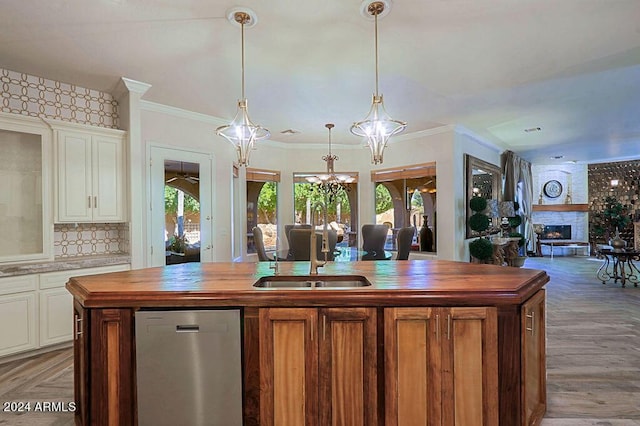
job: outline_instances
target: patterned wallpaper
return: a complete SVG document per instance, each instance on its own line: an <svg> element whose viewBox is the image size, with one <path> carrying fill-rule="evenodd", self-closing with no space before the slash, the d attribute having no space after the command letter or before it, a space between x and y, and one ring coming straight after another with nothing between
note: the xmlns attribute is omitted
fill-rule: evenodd
<svg viewBox="0 0 640 426"><path fill-rule="evenodd" d="M20 73L0 68L1 100L0 111L16 114L55 119L70 122L112 128L118 128L118 103L110 94L69 84Z"/></svg>
<svg viewBox="0 0 640 426"><path fill-rule="evenodd" d="M593 164L588 165L589 193L590 215L604 210L604 203L607 196L612 196L626 206L633 221L640 221L640 160L635 160L631 161ZM628 242L628 246L634 246L634 228L630 225L621 232L621 237ZM591 238L597 241L597 237L591 233ZM614 179L618 181L615 186L611 183Z"/></svg>
<svg viewBox="0 0 640 426"><path fill-rule="evenodd" d="M128 240L128 225L123 223L115 223L111 224L58 224L54 225L54 257L61 258L110 254L120 254L127 253L129 245Z"/></svg>

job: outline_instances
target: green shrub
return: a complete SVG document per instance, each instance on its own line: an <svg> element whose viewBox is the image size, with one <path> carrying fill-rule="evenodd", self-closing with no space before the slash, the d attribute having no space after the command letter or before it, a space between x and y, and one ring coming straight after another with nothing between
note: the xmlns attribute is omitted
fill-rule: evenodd
<svg viewBox="0 0 640 426"><path fill-rule="evenodd" d="M491 258L493 254L493 247L490 241L484 238L478 238L470 243L469 246L470 254L474 257L480 260L487 260Z"/></svg>
<svg viewBox="0 0 640 426"><path fill-rule="evenodd" d="M480 213L474 213L469 219L469 226L473 231L480 232L485 231L490 226L490 221L489 217L484 214Z"/></svg>
<svg viewBox="0 0 640 426"><path fill-rule="evenodd" d="M509 222L509 226L512 228L516 228L520 226L522 222L522 218L521 215L515 215L517 216L510 217L508 218Z"/></svg>
<svg viewBox="0 0 640 426"><path fill-rule="evenodd" d="M473 197L470 201L469 205L471 210L475 212L481 212L485 210L487 206L487 201L485 198L481 197Z"/></svg>

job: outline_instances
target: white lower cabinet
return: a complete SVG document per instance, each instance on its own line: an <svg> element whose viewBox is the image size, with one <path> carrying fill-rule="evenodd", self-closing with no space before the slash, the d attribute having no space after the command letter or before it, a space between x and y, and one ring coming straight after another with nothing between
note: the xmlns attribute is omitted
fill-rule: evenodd
<svg viewBox="0 0 640 426"><path fill-rule="evenodd" d="M131 266L127 264L101 267L19 276L0 279L0 357L61 343L73 340L73 299L70 293L64 288L66 283L71 277L129 270Z"/></svg>
<svg viewBox="0 0 640 426"><path fill-rule="evenodd" d="M71 295L64 287L60 289L52 289L40 291L39 300L39 338L40 346L43 346L65 342L73 339L73 320L72 313L73 299Z"/></svg>
<svg viewBox="0 0 640 426"><path fill-rule="evenodd" d="M37 348L38 344L37 331L37 308L36 291L38 279L37 275L14 277L0 279L0 357L2 356Z"/></svg>

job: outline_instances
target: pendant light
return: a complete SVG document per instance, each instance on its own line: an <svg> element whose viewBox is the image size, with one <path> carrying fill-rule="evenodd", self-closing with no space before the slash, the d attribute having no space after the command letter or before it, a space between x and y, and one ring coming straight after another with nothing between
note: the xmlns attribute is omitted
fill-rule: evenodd
<svg viewBox="0 0 640 426"><path fill-rule="evenodd" d="M254 26L257 21L257 17L253 11L249 9L234 9L228 13L227 17L229 21L235 24L239 24L241 28L241 98L238 102L237 112L234 118L230 124L218 127L216 130L216 134L223 137L232 143L236 148L238 156L238 164L241 166L247 166L249 161L250 152L254 147L256 141L269 139L270 131L252 122L248 114L248 102L245 96L245 78L244 74L245 66L244 41L244 34L245 26Z"/></svg>
<svg viewBox="0 0 640 426"><path fill-rule="evenodd" d="M331 122L324 125L328 130L328 154L321 158L327 163L326 170L326 174L321 174L314 176L310 176L305 179L309 182L318 185L320 190L328 199L331 203L342 191L347 191L351 188L347 185L355 181L354 177L347 174L336 174L334 170L334 162L338 160L338 156L332 154L331 147L331 129L335 126Z"/></svg>
<svg viewBox="0 0 640 426"><path fill-rule="evenodd" d="M357 136L365 137L371 152L373 164L379 164L383 162L383 152L390 137L400 133L405 130L407 123L399 120L395 120L386 112L383 101L383 97L378 90L378 16L389 10L390 6L390 0L384 1L375 1L363 3L363 12L374 17L375 27L375 90L370 111L364 120L354 123L350 129L351 133Z"/></svg>

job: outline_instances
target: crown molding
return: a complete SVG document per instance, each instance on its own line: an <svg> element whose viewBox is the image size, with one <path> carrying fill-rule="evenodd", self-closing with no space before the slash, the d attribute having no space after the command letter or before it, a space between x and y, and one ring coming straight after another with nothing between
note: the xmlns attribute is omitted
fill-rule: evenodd
<svg viewBox="0 0 640 426"><path fill-rule="evenodd" d="M469 129L461 125L458 124L453 127L455 132L466 136L474 140L476 143L496 152L497 153L501 153L507 149L494 142L481 137Z"/></svg>
<svg viewBox="0 0 640 426"><path fill-rule="evenodd" d="M121 77L112 93L112 95L118 99L126 94L131 93L137 93L140 97L144 95L153 85L146 83L130 79L123 77Z"/></svg>
<svg viewBox="0 0 640 426"><path fill-rule="evenodd" d="M160 113L176 117L188 119L214 125L217 127L228 123L223 119L209 115L191 111L175 107L149 101L145 100L141 100L140 105L141 109L147 111Z"/></svg>
<svg viewBox="0 0 640 426"><path fill-rule="evenodd" d="M390 138L388 144L392 144L400 142L410 141L415 140L421 138L449 132L453 132L455 130L455 126L451 125L442 125L437 127L432 128L409 133L404 133L400 135Z"/></svg>

